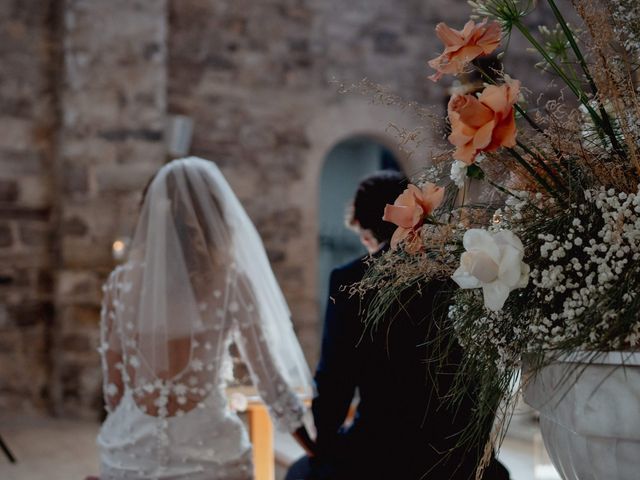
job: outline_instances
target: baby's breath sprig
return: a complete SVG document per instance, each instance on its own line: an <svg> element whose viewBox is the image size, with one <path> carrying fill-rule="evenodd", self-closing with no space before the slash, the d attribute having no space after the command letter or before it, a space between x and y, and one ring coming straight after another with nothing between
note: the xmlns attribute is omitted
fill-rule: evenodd
<svg viewBox="0 0 640 480"><path fill-rule="evenodd" d="M628 53L637 58L640 53L640 3L636 0L611 0L610 5L612 11L612 15L617 32L620 36L623 44Z"/></svg>
<svg viewBox="0 0 640 480"><path fill-rule="evenodd" d="M570 61L570 52L571 46L559 24L556 24L556 26L552 28L542 25L537 28L543 41L544 48L548 51L551 58L558 61L562 64L567 65ZM550 71L550 65L544 60L535 65L536 67L546 71ZM575 30L574 28L574 33L579 33Z"/></svg>

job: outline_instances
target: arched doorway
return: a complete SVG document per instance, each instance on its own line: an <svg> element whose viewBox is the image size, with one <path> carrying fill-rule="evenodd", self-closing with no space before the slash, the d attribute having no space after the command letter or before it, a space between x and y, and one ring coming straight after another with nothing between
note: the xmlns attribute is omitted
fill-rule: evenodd
<svg viewBox="0 0 640 480"><path fill-rule="evenodd" d="M320 314L324 315L328 294L328 285L330 273L332 269L365 254L366 250L361 244L357 235L346 227L345 222L346 210L362 178L375 171L385 169L401 170L395 155L386 146L368 137L356 136L340 142L332 148L326 156L320 176L318 220L318 245L317 296Z"/></svg>

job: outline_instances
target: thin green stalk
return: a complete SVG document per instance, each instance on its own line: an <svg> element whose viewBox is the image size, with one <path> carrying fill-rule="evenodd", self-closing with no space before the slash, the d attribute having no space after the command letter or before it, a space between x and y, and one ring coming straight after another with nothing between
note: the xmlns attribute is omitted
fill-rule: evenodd
<svg viewBox="0 0 640 480"><path fill-rule="evenodd" d="M522 167L551 195L561 202L564 202L558 195L558 194L535 170L517 151L512 148L508 148L507 150Z"/></svg>
<svg viewBox="0 0 640 480"><path fill-rule="evenodd" d="M461 205L464 206L465 204L467 190L467 186L468 182L464 182L463 186L462 193Z"/></svg>
<svg viewBox="0 0 640 480"><path fill-rule="evenodd" d="M571 31L562 14L553 0L546 0L553 12L578 61L594 96L599 105L600 114L604 123L603 127L606 133L609 137L612 143L613 148L619 153L623 151L615 134L608 114L598 96L598 89L590 72L586 61Z"/></svg>
<svg viewBox="0 0 640 480"><path fill-rule="evenodd" d="M517 145L529 155L536 160L536 161L559 188L566 191L567 189L565 185L558 179L553 171L541 158L527 146L520 141L517 141Z"/></svg>
<svg viewBox="0 0 640 480"><path fill-rule="evenodd" d="M574 67L574 62L571 61L566 53L560 58L560 64L563 68L566 67L568 68L568 75L570 75L574 85L580 85L581 82L579 78L578 73Z"/></svg>
<svg viewBox="0 0 640 480"><path fill-rule="evenodd" d="M535 122L521 106L516 103L515 105L514 103L514 109L519 113L521 117L525 119L529 125L533 128L538 132L544 134L544 130Z"/></svg>
<svg viewBox="0 0 640 480"><path fill-rule="evenodd" d="M566 73L556 63L549 55L546 51L531 34L527 28L520 22L515 22L514 24L522 34L530 43L543 57L552 68L561 78L588 112L597 128L600 133L605 131L602 125L603 121L598 114L589 103L587 98L581 90L571 82ZM601 139L605 148L608 146L604 142L604 137L600 134Z"/></svg>
<svg viewBox="0 0 640 480"><path fill-rule="evenodd" d="M572 92L589 112L593 119L599 123L602 121L595 110L589 105L588 100L578 87L576 87L566 74L556 63L539 43L532 35L527 28L520 22L515 22L514 24L521 33L542 56L556 73L567 85Z"/></svg>
<svg viewBox="0 0 640 480"><path fill-rule="evenodd" d="M586 61L579 48L571 30L565 20L562 14L553 0L546 0L552 10L553 13L570 45L591 88L594 95L597 94L597 88L588 68Z"/></svg>
<svg viewBox="0 0 640 480"><path fill-rule="evenodd" d="M503 187L489 179L485 179L489 184L500 192L518 199L521 199L518 197L507 189Z"/></svg>
<svg viewBox="0 0 640 480"><path fill-rule="evenodd" d="M555 146L551 145L553 151L556 156L556 160L553 160L552 163L559 171L563 171L565 174L569 176L568 180L571 180L571 172L567 166L562 163L563 153L558 150ZM544 157L544 152L540 151L539 147L534 147L538 155Z"/></svg>

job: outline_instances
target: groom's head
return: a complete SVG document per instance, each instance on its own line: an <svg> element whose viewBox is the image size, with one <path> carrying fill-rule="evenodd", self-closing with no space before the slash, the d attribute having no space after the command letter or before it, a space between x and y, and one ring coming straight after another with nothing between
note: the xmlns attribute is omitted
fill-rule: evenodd
<svg viewBox="0 0 640 480"><path fill-rule="evenodd" d="M389 242L396 228L394 224L382 220L386 204L393 204L395 200L407 187L407 179L401 172L390 170L380 170L366 177L360 182L350 209L347 220L348 225L358 233L363 244L371 254L377 251L382 243Z"/></svg>

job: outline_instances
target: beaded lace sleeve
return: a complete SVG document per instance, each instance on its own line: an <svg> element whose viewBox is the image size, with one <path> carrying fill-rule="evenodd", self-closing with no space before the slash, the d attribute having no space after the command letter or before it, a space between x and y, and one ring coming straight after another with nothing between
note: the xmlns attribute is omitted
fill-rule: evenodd
<svg viewBox="0 0 640 480"><path fill-rule="evenodd" d="M101 312L100 331L100 346L98 350L101 356L102 367L103 371L103 392L106 409L110 412L117 407L122 397L124 389L123 374L122 349L120 343L120 339L117 333L116 315L117 301L115 296L117 271L113 271L107 282L103 287L103 295Z"/></svg>
<svg viewBox="0 0 640 480"><path fill-rule="evenodd" d="M303 425L303 417L305 409L297 393L289 386L282 373L282 366L277 364L270 346L266 340L263 329L264 325L259 316L255 307L255 296L249 283L245 278L239 277L237 281L237 293L235 299L229 306L229 311L233 315L235 326L235 341L242 356L249 369L252 380L257 389L260 396L269 408L271 415L280 431L292 432Z"/></svg>

